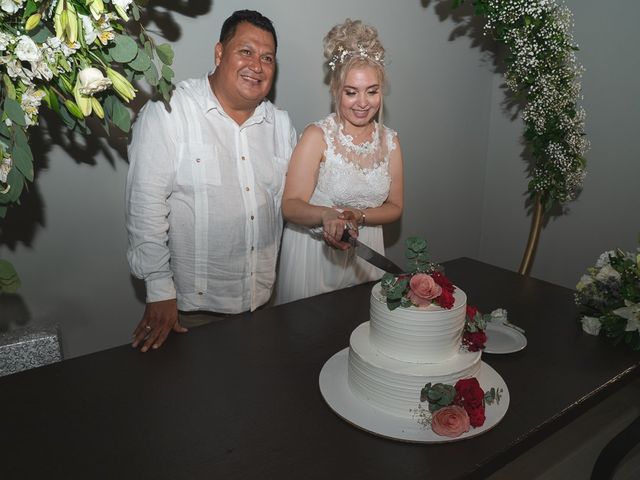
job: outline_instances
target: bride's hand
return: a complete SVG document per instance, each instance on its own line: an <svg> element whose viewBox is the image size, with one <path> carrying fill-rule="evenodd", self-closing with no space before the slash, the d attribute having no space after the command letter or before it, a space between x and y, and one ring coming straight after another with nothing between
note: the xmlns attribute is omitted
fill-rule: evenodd
<svg viewBox="0 0 640 480"><path fill-rule="evenodd" d="M322 215L323 233L323 237L326 243L333 248L345 250L351 247L350 243L341 240L345 230L348 229L350 233L355 239L358 235L356 223L356 216L350 211L340 211L332 208L324 211Z"/></svg>

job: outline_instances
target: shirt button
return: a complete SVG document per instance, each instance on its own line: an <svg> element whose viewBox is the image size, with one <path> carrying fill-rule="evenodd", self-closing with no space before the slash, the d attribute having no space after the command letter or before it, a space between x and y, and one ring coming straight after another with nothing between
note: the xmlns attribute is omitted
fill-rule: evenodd
<svg viewBox="0 0 640 480"><path fill-rule="evenodd" d="M254 246L251 246L251 251L254 251Z"/></svg>
<svg viewBox="0 0 640 480"><path fill-rule="evenodd" d="M251 190L249 189L251 188L247 187L245 189L247 192Z"/></svg>
<svg viewBox="0 0 640 480"><path fill-rule="evenodd" d="M254 220L254 215L251 215L250 219L253 220Z"/></svg>
<svg viewBox="0 0 640 480"><path fill-rule="evenodd" d="M201 159L199 158L197 158L196 161L198 163L200 163Z"/></svg>
<svg viewBox="0 0 640 480"><path fill-rule="evenodd" d="M198 295L203 295L203 292L198 292Z"/></svg>
<svg viewBox="0 0 640 480"><path fill-rule="evenodd" d="M245 160L245 156L241 156L241 160Z"/></svg>

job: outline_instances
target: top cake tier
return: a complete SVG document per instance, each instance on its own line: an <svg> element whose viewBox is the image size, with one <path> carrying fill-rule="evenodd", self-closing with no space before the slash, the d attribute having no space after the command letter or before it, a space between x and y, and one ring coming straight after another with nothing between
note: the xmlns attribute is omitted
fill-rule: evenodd
<svg viewBox="0 0 640 480"><path fill-rule="evenodd" d="M415 363L437 363L448 359L459 351L465 321L467 296L463 291L456 287L454 294L455 303L451 309L445 309L433 304L425 308L411 307L407 308L399 307L392 311L388 309L385 298L381 292L381 286L379 282L373 287L370 302L370 342L383 354L399 360Z"/></svg>

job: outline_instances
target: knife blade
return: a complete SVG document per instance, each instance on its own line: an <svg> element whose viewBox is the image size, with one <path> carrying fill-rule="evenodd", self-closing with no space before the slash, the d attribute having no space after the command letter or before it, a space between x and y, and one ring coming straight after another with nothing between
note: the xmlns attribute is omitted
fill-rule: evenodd
<svg viewBox="0 0 640 480"><path fill-rule="evenodd" d="M351 244L355 251L356 255L363 259L369 263L386 272L391 273L396 275L406 273L403 269L398 266L391 260L377 252L367 245L354 238L350 235L348 230L345 230L341 239L343 242L347 242Z"/></svg>

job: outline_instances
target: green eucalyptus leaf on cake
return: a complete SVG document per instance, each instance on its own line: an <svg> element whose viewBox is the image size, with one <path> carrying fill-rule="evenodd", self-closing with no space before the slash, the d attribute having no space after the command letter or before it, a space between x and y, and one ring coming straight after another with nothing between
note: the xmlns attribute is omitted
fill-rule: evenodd
<svg viewBox="0 0 640 480"><path fill-rule="evenodd" d="M387 300L387 306L390 311L392 311L396 309L401 306L401 301L397 300Z"/></svg>
<svg viewBox="0 0 640 480"><path fill-rule="evenodd" d="M408 249L416 254L421 253L425 251L427 247L427 243L425 239L421 237L414 236L407 239L405 243Z"/></svg>
<svg viewBox="0 0 640 480"><path fill-rule="evenodd" d="M391 286L395 283L396 279L396 278L393 274L389 273L385 273L382 277L380 282L383 293L385 293L388 289Z"/></svg>
<svg viewBox="0 0 640 480"><path fill-rule="evenodd" d="M492 387L489 391L485 392L484 398L484 402L488 405L494 404L492 403L496 400L496 395L497 395L495 387Z"/></svg>
<svg viewBox="0 0 640 480"><path fill-rule="evenodd" d="M429 382L421 389L420 396L420 402L424 402L428 400L428 393L430 389L432 384Z"/></svg>
<svg viewBox="0 0 640 480"><path fill-rule="evenodd" d="M411 301L407 298L403 296L400 301L400 306L404 308L408 308L412 306L413 305Z"/></svg>

